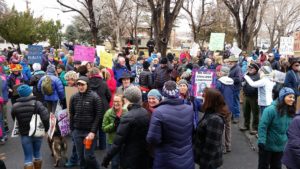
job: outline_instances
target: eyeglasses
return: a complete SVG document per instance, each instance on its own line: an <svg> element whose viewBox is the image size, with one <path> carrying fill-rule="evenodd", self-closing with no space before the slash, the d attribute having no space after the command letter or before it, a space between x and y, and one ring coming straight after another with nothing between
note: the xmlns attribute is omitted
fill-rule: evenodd
<svg viewBox="0 0 300 169"><path fill-rule="evenodd" d="M250 66L247 67L250 69L254 69L254 67Z"/></svg>
<svg viewBox="0 0 300 169"><path fill-rule="evenodd" d="M296 64L293 66L298 67L300 66L300 64Z"/></svg>

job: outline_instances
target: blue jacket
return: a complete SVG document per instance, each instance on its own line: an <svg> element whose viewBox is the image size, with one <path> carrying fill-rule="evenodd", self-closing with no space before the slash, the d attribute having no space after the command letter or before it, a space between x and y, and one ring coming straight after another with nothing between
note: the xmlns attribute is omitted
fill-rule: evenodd
<svg viewBox="0 0 300 169"><path fill-rule="evenodd" d="M26 83L29 83L30 79L32 75L31 74L30 67L29 69L28 64L22 61L20 63L22 66L22 73L24 77L24 81L25 79Z"/></svg>
<svg viewBox="0 0 300 169"><path fill-rule="evenodd" d="M170 100L168 99L161 102L152 114L151 120L147 136L147 142L154 146L154 157L153 168L158 169L194 169L195 167L193 155L192 144L193 120L193 110L192 106L187 105L183 103L182 99L174 99Z"/></svg>
<svg viewBox="0 0 300 169"><path fill-rule="evenodd" d="M300 87L300 78L297 72L293 71L294 70L289 70L286 74L285 80L284 83L285 86L293 89L298 97L299 95L300 97L300 92L298 87Z"/></svg>
<svg viewBox="0 0 300 169"><path fill-rule="evenodd" d="M299 169L300 167L300 114L296 114L290 125L287 133L288 139L288 141L284 151L282 159L282 163L286 166L291 169Z"/></svg>
<svg viewBox="0 0 300 169"><path fill-rule="evenodd" d="M51 74L47 73L47 75L43 76L39 81L38 84L38 91L42 92L41 91L41 88L42 82L48 74L48 76L50 76L51 80L52 80L52 84L53 94L49 96L45 95L44 96L44 100L47 101L54 101L63 100L65 98L64 87L60 79L53 74Z"/></svg>
<svg viewBox="0 0 300 169"><path fill-rule="evenodd" d="M124 74L122 73L126 71L130 72L129 71L126 66L121 66L120 64L116 64L116 65L117 66L113 67L113 71L115 76L114 75L116 82L117 80L117 87L121 86L121 82L120 84L119 80L122 76Z"/></svg>
<svg viewBox="0 0 300 169"><path fill-rule="evenodd" d="M216 89L218 89L222 94L225 99L225 102L228 107L232 113L233 111L234 113L234 108L233 104L234 100L233 94L234 90L234 83L233 79L226 76L223 76L217 80Z"/></svg>
<svg viewBox="0 0 300 169"><path fill-rule="evenodd" d="M293 118L286 114L282 116L278 113L277 108L278 101L275 101L263 111L262 117L260 120L258 130L258 144L261 143L265 145L265 149L268 151L277 152L283 152L285 145L287 141L287 133L286 133L290 124Z"/></svg>
<svg viewBox="0 0 300 169"><path fill-rule="evenodd" d="M233 79L235 88L235 90L239 91L241 88L242 76L242 72L240 66L237 64L230 69L229 77Z"/></svg>

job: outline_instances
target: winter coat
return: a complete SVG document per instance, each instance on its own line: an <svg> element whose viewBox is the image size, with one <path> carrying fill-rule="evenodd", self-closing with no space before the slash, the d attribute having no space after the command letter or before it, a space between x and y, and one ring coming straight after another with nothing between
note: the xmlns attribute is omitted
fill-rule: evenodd
<svg viewBox="0 0 300 169"><path fill-rule="evenodd" d="M280 65L278 61L276 60L272 60L274 61L270 61L272 69L275 70L281 71L280 70Z"/></svg>
<svg viewBox="0 0 300 169"><path fill-rule="evenodd" d="M149 168L149 153L147 150L147 146L146 137L149 126L150 117L148 112L138 104L133 104L128 106L128 112L122 117L113 142L111 150L107 152L107 154L105 158L111 160L116 153L120 152L120 164L121 168L128 169L145 169Z"/></svg>
<svg viewBox="0 0 300 169"><path fill-rule="evenodd" d="M65 78L64 77L66 73L67 72L63 71L59 74L59 79L60 79L63 85L63 86L67 86L67 82Z"/></svg>
<svg viewBox="0 0 300 169"><path fill-rule="evenodd" d="M38 90L38 83L41 78L45 75L45 72L41 70L33 72L33 76L31 77L29 85L32 86L33 86L33 93L37 100L42 101L44 100L44 98L43 94L39 91Z"/></svg>
<svg viewBox="0 0 300 169"><path fill-rule="evenodd" d="M200 121L195 134L194 139L194 148L195 162L200 165L200 169L206 169L217 168L221 166L223 162L222 155L223 157L222 144L222 138L225 122L222 116L216 113L212 113L206 112L205 113L203 117Z"/></svg>
<svg viewBox="0 0 300 169"><path fill-rule="evenodd" d="M92 91L96 92L101 99L103 103L104 108L104 112L108 110L109 108L109 103L111 99L111 93L105 81L103 81L101 77L97 77L95 76L91 78L90 77L90 81L89 85Z"/></svg>
<svg viewBox="0 0 300 169"><path fill-rule="evenodd" d="M153 85L153 80L152 73L148 70L144 70L140 73L139 78L139 82L140 86L150 89L152 89Z"/></svg>
<svg viewBox="0 0 300 169"><path fill-rule="evenodd" d="M296 114L296 115L293 119L288 129L287 135L288 139L283 155L282 159L282 163L290 169L299 169L300 167L300 114Z"/></svg>
<svg viewBox="0 0 300 169"><path fill-rule="evenodd" d="M291 88L295 91L296 95L296 96L300 96L300 90L299 92L300 82L300 78L298 73L292 70L289 70L286 74L285 80L284 83L285 86Z"/></svg>
<svg viewBox="0 0 300 169"><path fill-rule="evenodd" d="M164 67L161 67L161 65L158 67L156 69L153 74L154 78L154 88L159 89L159 90L162 89L165 82L171 79L170 75L171 71L172 73L173 67L169 62L168 65Z"/></svg>
<svg viewBox="0 0 300 169"><path fill-rule="evenodd" d="M13 74L10 74L7 80L7 84L9 89L13 90L13 92L9 92L9 96L10 98L14 98L15 99L19 97L17 93L17 95L13 94L17 92L16 90L16 87L14 86L20 85L25 83L25 80L23 75L22 74L21 72L20 74L16 76L16 75L12 73Z"/></svg>
<svg viewBox="0 0 300 169"><path fill-rule="evenodd" d="M195 169L192 147L193 119L194 115L192 106L183 103L182 99L173 99L171 100L167 99L159 104L152 114L151 120L147 137L147 142L154 146L154 161L153 168L158 169Z"/></svg>
<svg viewBox="0 0 300 169"><path fill-rule="evenodd" d="M106 111L103 119L102 128L103 132L107 133L107 138L106 136L107 142L108 144L112 144L115 137L116 131L116 129L114 125L114 122L116 118L116 113L114 109L112 108L110 108L110 109ZM127 111L127 109L123 108L122 109L122 113L121 118Z"/></svg>
<svg viewBox="0 0 300 169"><path fill-rule="evenodd" d="M48 74L44 76L39 80L38 85L38 91L40 92L42 91L41 86L42 88L42 81L47 77L45 76L50 76L51 80L52 80L52 84L53 94L49 96L48 95L44 95L44 100L47 101L54 101L63 100L65 98L64 87L60 79L53 74L47 73Z"/></svg>
<svg viewBox="0 0 300 169"><path fill-rule="evenodd" d="M35 113L40 115L43 124L45 128L46 133L47 132L49 128L49 114L46 107L44 107L42 103L38 101L35 100L37 99L33 96L29 96L27 97L23 97L19 98L12 108L12 118L18 122L19 127L19 131L22 136L28 136L30 128L30 122L33 114Z"/></svg>
<svg viewBox="0 0 300 169"><path fill-rule="evenodd" d="M225 76L223 76L217 80L216 89L218 89L222 94L225 99L225 101L231 112L234 112L234 98L233 94L234 90L234 82L232 78Z"/></svg>
<svg viewBox="0 0 300 169"><path fill-rule="evenodd" d="M287 135L286 133L290 124L293 118L286 114L282 116L278 113L277 108L278 101L273 101L272 104L265 109L260 120L258 130L258 144L261 143L265 145L265 150L275 152L283 152L285 145L287 141Z"/></svg>
<svg viewBox="0 0 300 169"><path fill-rule="evenodd" d="M6 78L5 74L0 74L1 80L2 80L1 84L2 88L2 96L0 97L2 97L4 102L7 102L9 98L8 97L9 92L8 94L8 89L7 76Z"/></svg>
<svg viewBox="0 0 300 169"><path fill-rule="evenodd" d="M193 115L193 119L194 131L197 127L197 125L199 121L199 113L201 110L201 109L203 102L201 99L197 98L196 98L193 96L189 96L188 98L184 99L183 103L184 101L184 105L185 104L193 106L194 116ZM191 93L190 91L189 93Z"/></svg>
<svg viewBox="0 0 300 169"><path fill-rule="evenodd" d="M258 89L258 105L261 106L268 106L272 103L273 99L272 98L272 91L275 84L276 83L272 81L269 79L271 78L266 76L261 78L260 80L254 81L247 75L245 75L244 78L251 87L259 88Z"/></svg>
<svg viewBox="0 0 300 169"><path fill-rule="evenodd" d="M106 70L110 73L111 79L106 81L108 87L111 93L111 99L109 103L109 107L112 107L113 103L114 93L115 95L117 83L114 77L114 73L113 73L112 69L107 68Z"/></svg>
<svg viewBox="0 0 300 169"><path fill-rule="evenodd" d="M27 82L25 83L29 83L31 76L31 72L30 68L27 63L26 63L23 61L20 62L20 63L22 66L22 73L24 76L24 80Z"/></svg>
<svg viewBox="0 0 300 169"><path fill-rule="evenodd" d="M88 89L85 93L81 93L79 92L73 95L70 100L70 107L69 111L70 115L70 128L72 131L75 129L87 131L92 132L96 134L99 127L100 126L102 126L102 122L104 113L104 109L102 99L100 99L98 95L94 92Z"/></svg>
<svg viewBox="0 0 300 169"><path fill-rule="evenodd" d="M230 69L229 77L233 79L235 88L235 90L239 91L241 88L242 76L242 72L240 66L237 64Z"/></svg>
<svg viewBox="0 0 300 169"><path fill-rule="evenodd" d="M244 86L243 87L243 91L245 95L245 96L249 96L251 97L256 96L257 98L258 94L258 89L249 85L250 84L246 81ZM254 81L256 81L260 79L259 74L257 73L252 75L248 73L247 75Z"/></svg>
<svg viewBox="0 0 300 169"><path fill-rule="evenodd" d="M117 82L117 87L121 86L121 82L120 84L119 80L122 76L124 71L130 72L126 66L121 66L120 64L116 64L115 68L114 66L113 69L115 79Z"/></svg>

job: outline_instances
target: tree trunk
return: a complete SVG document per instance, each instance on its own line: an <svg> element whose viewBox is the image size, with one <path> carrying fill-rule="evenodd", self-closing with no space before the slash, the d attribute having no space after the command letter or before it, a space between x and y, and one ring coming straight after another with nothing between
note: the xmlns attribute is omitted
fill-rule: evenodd
<svg viewBox="0 0 300 169"><path fill-rule="evenodd" d="M138 17L139 10L139 6L137 3L136 8L135 20L134 31L134 35L136 50L136 52L139 53L139 47L138 40L139 40L137 35L137 31L138 19L139 15Z"/></svg>
<svg viewBox="0 0 300 169"><path fill-rule="evenodd" d="M93 39L92 40L94 46L96 46L97 43L98 45L98 31L99 29L97 27L94 13L93 8L93 0L88 0L87 2L86 0L88 9L89 17L90 23L89 21L90 26Z"/></svg>
<svg viewBox="0 0 300 169"><path fill-rule="evenodd" d="M21 54L21 50L20 43L18 43L17 46L17 50L18 54Z"/></svg>

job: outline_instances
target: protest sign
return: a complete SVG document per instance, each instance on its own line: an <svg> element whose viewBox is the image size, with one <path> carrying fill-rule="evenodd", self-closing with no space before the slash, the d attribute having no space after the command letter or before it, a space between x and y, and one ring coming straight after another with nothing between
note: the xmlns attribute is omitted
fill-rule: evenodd
<svg viewBox="0 0 300 169"><path fill-rule="evenodd" d="M62 110L58 112L57 111L56 117L58 121L58 125L60 130L61 136L63 136L63 137L68 135L70 132L70 123L67 109L64 109Z"/></svg>
<svg viewBox="0 0 300 169"><path fill-rule="evenodd" d="M49 124L50 124L49 129L47 133L49 138L52 139L53 135L55 131L56 124L56 120L57 120L54 114L52 113L50 113Z"/></svg>
<svg viewBox="0 0 300 169"><path fill-rule="evenodd" d="M280 54L285 55L294 55L294 37L280 37Z"/></svg>
<svg viewBox="0 0 300 169"><path fill-rule="evenodd" d="M273 75L272 75L273 77L273 81L276 82L283 84L285 79L286 73L276 70L273 70Z"/></svg>
<svg viewBox="0 0 300 169"><path fill-rule="evenodd" d="M299 55L300 53L300 31L296 32L294 34L294 51L296 55Z"/></svg>
<svg viewBox="0 0 300 169"><path fill-rule="evenodd" d="M11 136L12 138L17 137L18 137L20 133L19 132L19 126L17 120L18 119L15 119L13 128Z"/></svg>
<svg viewBox="0 0 300 169"><path fill-rule="evenodd" d="M190 55L194 57L196 57L198 53L199 49L199 45L197 43L193 43L193 44L190 50Z"/></svg>
<svg viewBox="0 0 300 169"><path fill-rule="evenodd" d="M69 110L70 99L72 95L76 94L78 91L79 90L75 87L65 87L65 93L67 106L67 110Z"/></svg>
<svg viewBox="0 0 300 169"><path fill-rule="evenodd" d="M96 48L97 56L100 56L100 52L106 51L105 50L105 46L103 46L97 45Z"/></svg>
<svg viewBox="0 0 300 169"><path fill-rule="evenodd" d="M139 78L140 74L143 70L143 66L139 65L136 66L136 71L135 84L139 84Z"/></svg>
<svg viewBox="0 0 300 169"><path fill-rule="evenodd" d="M43 50L43 46L39 45L28 45L28 54L27 56L29 65L30 64L36 63L40 63L42 62Z"/></svg>
<svg viewBox="0 0 300 169"><path fill-rule="evenodd" d="M95 54L95 48L93 47L88 47L76 45L74 51L74 60L77 61L87 61L92 63L94 62Z"/></svg>
<svg viewBox="0 0 300 169"><path fill-rule="evenodd" d="M242 51L241 49L236 46L234 46L230 49L230 53L234 54L235 56L239 56Z"/></svg>
<svg viewBox="0 0 300 169"><path fill-rule="evenodd" d="M215 88L216 82L216 73L214 70L204 69L194 69L192 73L193 85L193 96L197 97L198 98L202 98L204 90L207 87Z"/></svg>
<svg viewBox="0 0 300 169"><path fill-rule="evenodd" d="M211 33L209 45L209 49L210 51L223 50L224 48L225 33Z"/></svg>
<svg viewBox="0 0 300 169"><path fill-rule="evenodd" d="M105 67L108 68L112 68L113 65L112 56L111 54L104 51L100 51L100 65Z"/></svg>

